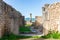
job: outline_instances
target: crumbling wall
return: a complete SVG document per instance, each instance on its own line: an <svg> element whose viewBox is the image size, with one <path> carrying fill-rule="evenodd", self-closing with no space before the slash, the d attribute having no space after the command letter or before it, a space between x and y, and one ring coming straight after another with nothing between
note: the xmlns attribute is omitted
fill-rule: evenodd
<svg viewBox="0 0 60 40"><path fill-rule="evenodd" d="M25 17L24 16L20 16L20 27L24 26L25 24L25 20L24 19Z"/></svg>
<svg viewBox="0 0 60 40"><path fill-rule="evenodd" d="M11 6L7 4L2 0L0 0L0 39L4 34L8 34L12 33L18 35L19 35L19 27L22 23L23 26L24 24L23 25L24 20L23 22L24 18L20 12L16 11L17 10L11 7ZM20 23L21 21L21 24Z"/></svg>
<svg viewBox="0 0 60 40"><path fill-rule="evenodd" d="M38 27L42 26L42 16L36 16L35 19L36 19L35 22L35 26Z"/></svg>
<svg viewBox="0 0 60 40"><path fill-rule="evenodd" d="M43 27L42 20L42 16L36 16L35 19L36 19L35 22L35 28L39 29L40 32L43 33Z"/></svg>
<svg viewBox="0 0 60 40"><path fill-rule="evenodd" d="M5 19L3 13L2 9L3 11L2 6L2 0L0 0L0 38L3 36L4 32L5 20L4 22Z"/></svg>
<svg viewBox="0 0 60 40"><path fill-rule="evenodd" d="M54 30L55 31L59 31L60 33L60 3L59 2L57 3L51 4L47 7L48 8L44 7L45 11L43 12L46 16L47 14L47 17L45 16L42 17L46 19L44 20L42 21L44 21L43 24L43 25L46 30L43 31L49 30L47 31L51 30L52 32ZM47 33L47 32L46 31L46 33Z"/></svg>

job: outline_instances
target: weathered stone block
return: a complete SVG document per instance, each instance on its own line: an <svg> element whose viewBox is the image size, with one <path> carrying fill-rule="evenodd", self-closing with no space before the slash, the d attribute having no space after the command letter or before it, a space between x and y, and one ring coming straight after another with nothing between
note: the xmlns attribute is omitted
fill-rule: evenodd
<svg viewBox="0 0 60 40"><path fill-rule="evenodd" d="M2 36L3 35L7 33L12 33L18 35L19 35L19 26L21 25L20 22L21 22L23 26L24 20L24 16L22 16L22 14L21 13L17 11L9 5L4 2L5 1L0 0L0 39ZM20 17L21 15L22 17ZM21 19L21 20L20 21L20 19Z"/></svg>
<svg viewBox="0 0 60 40"><path fill-rule="evenodd" d="M44 31L46 30L49 31L49 30L59 31L60 32L59 28L60 28L60 3L55 3L48 6L47 8L44 7L45 8L45 10L43 10L44 12L43 12L43 15L45 15L45 16L43 16L44 19L43 19L43 27L46 29ZM48 15L46 16L46 15ZM47 32L46 33L47 33Z"/></svg>
<svg viewBox="0 0 60 40"><path fill-rule="evenodd" d="M42 26L42 16L36 16L35 20L36 18L35 22L35 26L38 27Z"/></svg>

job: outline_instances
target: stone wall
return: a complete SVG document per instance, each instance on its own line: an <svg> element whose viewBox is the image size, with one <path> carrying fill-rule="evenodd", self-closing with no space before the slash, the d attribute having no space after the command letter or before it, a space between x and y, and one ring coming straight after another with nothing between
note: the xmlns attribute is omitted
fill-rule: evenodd
<svg viewBox="0 0 60 40"><path fill-rule="evenodd" d="M36 16L35 19L36 19L35 22L35 26L38 27L42 26L42 16Z"/></svg>
<svg viewBox="0 0 60 40"><path fill-rule="evenodd" d="M42 20L42 16L36 16L35 19L36 19L35 22L35 28L39 29L40 32L43 33L43 27Z"/></svg>
<svg viewBox="0 0 60 40"><path fill-rule="evenodd" d="M24 26L25 24L25 20L24 19L25 17L24 16L20 16L20 21L21 19L20 24L20 26Z"/></svg>
<svg viewBox="0 0 60 40"><path fill-rule="evenodd" d="M49 30L54 31L52 30L57 31L59 31L60 33L60 3L58 2L59 3L54 3L47 6L47 9L45 5L43 8L43 16L44 14L43 19L44 19L43 22L44 20L43 25L45 30L43 31L47 34ZM47 29L47 33L46 31Z"/></svg>
<svg viewBox="0 0 60 40"><path fill-rule="evenodd" d="M0 2L0 36L1 38L3 34L4 36L5 32L6 34L11 33L18 35L19 33L19 26L23 26L24 24L23 25L24 21L24 18L20 12L16 11L17 10L11 7L11 6L7 4L2 0Z"/></svg>
<svg viewBox="0 0 60 40"><path fill-rule="evenodd" d="M3 13L2 9L3 11L2 6L2 0L0 0L0 39L2 35L3 37L4 29L5 22L4 19L5 21Z"/></svg>

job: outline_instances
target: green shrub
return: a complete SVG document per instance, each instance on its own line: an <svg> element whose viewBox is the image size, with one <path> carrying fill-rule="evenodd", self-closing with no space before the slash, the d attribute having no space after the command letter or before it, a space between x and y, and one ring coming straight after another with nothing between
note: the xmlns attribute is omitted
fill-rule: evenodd
<svg viewBox="0 0 60 40"><path fill-rule="evenodd" d="M10 34L8 38L10 40L17 40L16 35L12 34Z"/></svg>
<svg viewBox="0 0 60 40"><path fill-rule="evenodd" d="M26 27L20 27L19 30L21 32L30 32L31 31L30 28Z"/></svg>
<svg viewBox="0 0 60 40"><path fill-rule="evenodd" d="M4 35L0 40L17 40L17 39L16 35L12 34L8 35Z"/></svg>
<svg viewBox="0 0 60 40"><path fill-rule="evenodd" d="M53 32L50 32L46 35L41 37L44 38L49 38L60 39L60 33L52 31Z"/></svg>

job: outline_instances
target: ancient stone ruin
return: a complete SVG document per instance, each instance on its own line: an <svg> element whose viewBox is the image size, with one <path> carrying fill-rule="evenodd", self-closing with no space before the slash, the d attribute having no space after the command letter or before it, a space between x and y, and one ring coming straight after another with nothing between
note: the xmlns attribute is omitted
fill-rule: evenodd
<svg viewBox="0 0 60 40"><path fill-rule="evenodd" d="M19 26L25 25L24 24L24 16L21 16L23 15L19 12L15 10L17 9L12 8L11 6L7 4L2 0L0 0L0 37L1 37L6 33L12 33L18 35L19 33Z"/></svg>
<svg viewBox="0 0 60 40"><path fill-rule="evenodd" d="M42 16L36 16L35 20L36 18L35 25L37 27L41 27L41 25L42 23L43 31L42 31L45 35L48 34L49 31L56 31L60 32L60 2L56 2L58 3L49 4L45 4L43 8L42 6L42 10L43 14Z"/></svg>
<svg viewBox="0 0 60 40"><path fill-rule="evenodd" d="M42 8L43 10L43 21L44 33L47 34L49 30L54 31L52 30L60 32L60 3L58 2L59 3L47 4Z"/></svg>
<svg viewBox="0 0 60 40"><path fill-rule="evenodd" d="M39 32L43 33L43 23L42 25L43 21L42 23L43 19L42 21L42 16L36 16L35 19L35 28L39 29Z"/></svg>
<svg viewBox="0 0 60 40"><path fill-rule="evenodd" d="M1 37L6 33L12 33L18 35L19 35L19 26L23 26L25 23L24 24L25 20L24 22L24 16L22 16L22 15L19 11L15 11L17 10L11 7L11 6L7 4L2 0L0 0L0 37ZM43 31L42 31L45 35L48 34L49 31L56 31L60 32L60 3L58 1L57 3L49 4L45 4L43 8L42 6L42 10L43 14L42 16L36 16L35 26L38 27L40 27L40 29L43 28Z"/></svg>
<svg viewBox="0 0 60 40"><path fill-rule="evenodd" d="M35 26L37 27L41 27L42 25L42 16L36 16L35 19Z"/></svg>

